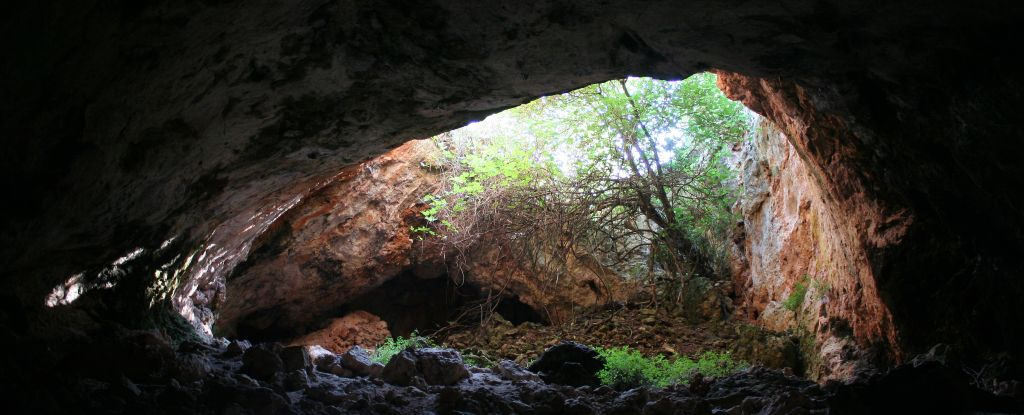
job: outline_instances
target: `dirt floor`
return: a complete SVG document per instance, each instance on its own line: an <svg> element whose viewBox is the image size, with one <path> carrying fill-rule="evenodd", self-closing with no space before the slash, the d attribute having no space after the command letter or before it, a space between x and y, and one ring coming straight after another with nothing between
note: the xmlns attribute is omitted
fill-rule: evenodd
<svg viewBox="0 0 1024 415"><path fill-rule="evenodd" d="M610 347L631 346L646 355L662 354L667 356L678 355L692 356L708 350L731 351L736 358L770 367L798 369L799 359L796 340L789 335L769 333L746 324L732 320L704 322L692 322L663 311L631 304L607 308L578 316L574 321L563 325L544 325L530 322L514 325L495 313L489 320L479 325L454 325L438 331L430 336L434 341L461 350L467 358L486 364L506 359L525 365L536 358L547 348L562 341L570 340L592 346ZM750 347L759 341L758 347Z"/></svg>

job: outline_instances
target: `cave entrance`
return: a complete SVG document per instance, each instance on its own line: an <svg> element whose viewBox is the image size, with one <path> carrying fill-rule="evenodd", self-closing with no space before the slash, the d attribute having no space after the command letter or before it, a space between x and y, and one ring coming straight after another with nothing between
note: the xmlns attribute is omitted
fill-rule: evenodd
<svg viewBox="0 0 1024 415"><path fill-rule="evenodd" d="M387 323L391 335L407 337L413 333L428 334L453 324L474 325L494 311L515 325L527 322L547 325L547 320L538 312L513 296L496 295L471 283L457 285L446 275L434 278L421 278L412 272L405 272L346 304L336 315L343 315L356 310L363 310L375 315Z"/></svg>
<svg viewBox="0 0 1024 415"><path fill-rule="evenodd" d="M614 296L633 289L654 305L672 307L686 301L701 302L707 287L716 287L730 276L729 252L737 219L733 207L740 196L739 160L762 120L743 105L727 98L717 86L716 74L702 73L675 82L646 78L626 78L599 83L558 95L546 96L428 140L436 147L436 155L421 164L435 175L438 185L422 199L421 221L409 228L422 245L448 253L497 250L510 259L503 264L522 272L504 272L512 278L536 280L518 287L531 286L544 293L532 303L563 303L553 311L559 320L573 308L599 306L615 300L632 301L632 293ZM557 283L567 277L569 284Z"/></svg>
<svg viewBox="0 0 1024 415"><path fill-rule="evenodd" d="M690 323L729 318L729 252L736 220L732 208L739 195L737 161L756 128L757 118L740 103L729 100L716 85L716 74L702 73L677 82L631 77L595 84L559 95L545 97L418 143L429 148L415 165L436 184L423 193L407 227L417 252L434 252L452 273L465 277L465 285L455 288L447 277L420 281L410 274L399 276L349 304L347 310L364 309L386 320L394 336L406 336L417 328L422 335L454 319L462 323L462 328L444 331L444 342L492 357L519 358L539 351L537 345L570 338L599 347L631 346L646 354L687 354L710 349L721 339L704 335ZM558 328L550 329L521 324L548 320ZM480 287L502 287L498 296Z"/></svg>
<svg viewBox="0 0 1024 415"><path fill-rule="evenodd" d="M462 337L466 347L497 348L512 342L539 354L538 345L569 338L596 346L632 346L646 353L693 352L714 343L686 330L690 320L721 319L728 314L728 252L735 223L731 208L738 195L736 158L755 126L751 112L719 91L716 76L705 72L677 82L634 77L619 79L540 99L432 138L409 142L380 157L349 168L339 180L311 195L276 222L275 232L254 242L251 256L228 281L227 303L220 310L224 328L236 323L242 336L252 325L336 334L368 347L380 345L382 329L373 329L374 336L330 328L359 310L376 316L357 323L368 330L386 324L391 336L440 334L447 339L480 328ZM499 350L501 358L526 356ZM289 290L271 289L286 281Z"/></svg>
<svg viewBox="0 0 1024 415"><path fill-rule="evenodd" d="M528 322L537 323L545 323L546 319L538 311L522 302L518 298L512 297L501 297L498 301L497 307L494 311L515 325L520 325Z"/></svg>

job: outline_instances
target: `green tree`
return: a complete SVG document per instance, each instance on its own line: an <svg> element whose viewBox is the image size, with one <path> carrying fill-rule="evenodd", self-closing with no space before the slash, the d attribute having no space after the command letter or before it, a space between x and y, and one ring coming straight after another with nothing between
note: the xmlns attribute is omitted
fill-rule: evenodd
<svg viewBox="0 0 1024 415"><path fill-rule="evenodd" d="M750 120L741 105L728 99L716 88L714 74L699 74L677 83L641 78L630 78L596 84L562 95L542 98L505 114L501 126L473 132L455 132L437 139L447 156L443 201L434 202L452 233L441 238L449 243L471 243L488 234L520 247L528 254L539 246L579 257L588 255L611 267L628 268L654 282L656 270L667 272L680 283L695 275L710 277L721 272L726 238L732 220L733 176L726 159L733 145L744 140ZM543 266L553 269L565 264L548 254Z"/></svg>
<svg viewBox="0 0 1024 415"><path fill-rule="evenodd" d="M672 83L642 78L623 79L590 86L562 96L546 98L534 104L540 108L531 109L533 134L567 142L578 151L567 188L576 189L570 200L586 201L580 216L599 219L597 234L608 240L603 245L632 256L638 250L654 254L664 268L675 273L710 277L722 268L727 233L732 221L730 207L734 200L731 181L735 175L725 161L731 147L745 138L750 121L741 105L728 99L716 88L713 74L699 74L681 82ZM591 229L594 224L584 219L570 222ZM652 274L653 262L648 262L648 274ZM575 233L594 234L581 228Z"/></svg>

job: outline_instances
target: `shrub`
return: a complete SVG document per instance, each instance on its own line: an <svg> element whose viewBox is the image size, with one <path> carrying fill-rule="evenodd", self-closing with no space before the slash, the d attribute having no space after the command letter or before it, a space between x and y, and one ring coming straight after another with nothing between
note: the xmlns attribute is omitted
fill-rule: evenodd
<svg viewBox="0 0 1024 415"><path fill-rule="evenodd" d="M805 274L800 281L795 284L790 294L783 303L783 306L790 311L795 311L803 304L808 288L808 276Z"/></svg>
<svg viewBox="0 0 1024 415"><path fill-rule="evenodd" d="M597 373L602 384L618 389L624 389L643 385L652 386L654 378L659 377L656 359L664 360L660 355L650 359L644 357L640 352L626 346L618 348L595 348L605 361L604 367Z"/></svg>
<svg viewBox="0 0 1024 415"><path fill-rule="evenodd" d="M726 351L706 351L697 357L695 373L696 371L707 377L723 377L740 371L749 367L747 362L733 359L730 352Z"/></svg>
<svg viewBox="0 0 1024 415"><path fill-rule="evenodd" d="M378 363L387 364L393 356L408 348L414 348L431 347L435 345L429 338L421 336L414 330L407 339L401 336L388 338L381 344L377 346L372 358L373 361Z"/></svg>
<svg viewBox="0 0 1024 415"><path fill-rule="evenodd" d="M638 351L627 346L615 348L595 348L605 360L605 367L597 374L603 384L622 390L641 386L656 387L665 387L676 383L687 384L691 376L696 373L711 377L720 377L739 371L749 366L746 362L733 360L729 352L708 351L696 356L697 361L685 356L679 356L672 360L660 355L645 357Z"/></svg>

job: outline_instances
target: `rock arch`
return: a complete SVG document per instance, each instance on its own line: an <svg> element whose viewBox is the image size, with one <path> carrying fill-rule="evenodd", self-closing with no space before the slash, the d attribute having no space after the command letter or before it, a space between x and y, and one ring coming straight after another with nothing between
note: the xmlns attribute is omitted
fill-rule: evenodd
<svg viewBox="0 0 1024 415"><path fill-rule="evenodd" d="M710 69L721 71L725 91L782 126L819 186L837 223L839 244L856 258L838 283L850 298L829 314L858 316L848 324L863 345L881 344L889 361L938 341L957 341L978 350L1021 350L1024 332L1007 322L1020 322L1024 236L1022 149L1020 144L1021 74L1010 63L1019 53L1021 5L1000 2L879 4L861 1L722 4L710 1L543 1L527 4L490 1L405 2L315 0L295 3L255 2L52 3L17 6L5 19L3 79L3 182L13 199L3 220L0 260L8 326L20 331L44 308L43 299L57 284L81 270L96 269L139 247L155 252L165 243L189 262L176 293L186 304L198 301L196 289L234 266L274 218L346 167L404 141L443 131L533 98L628 74L675 78Z"/></svg>

